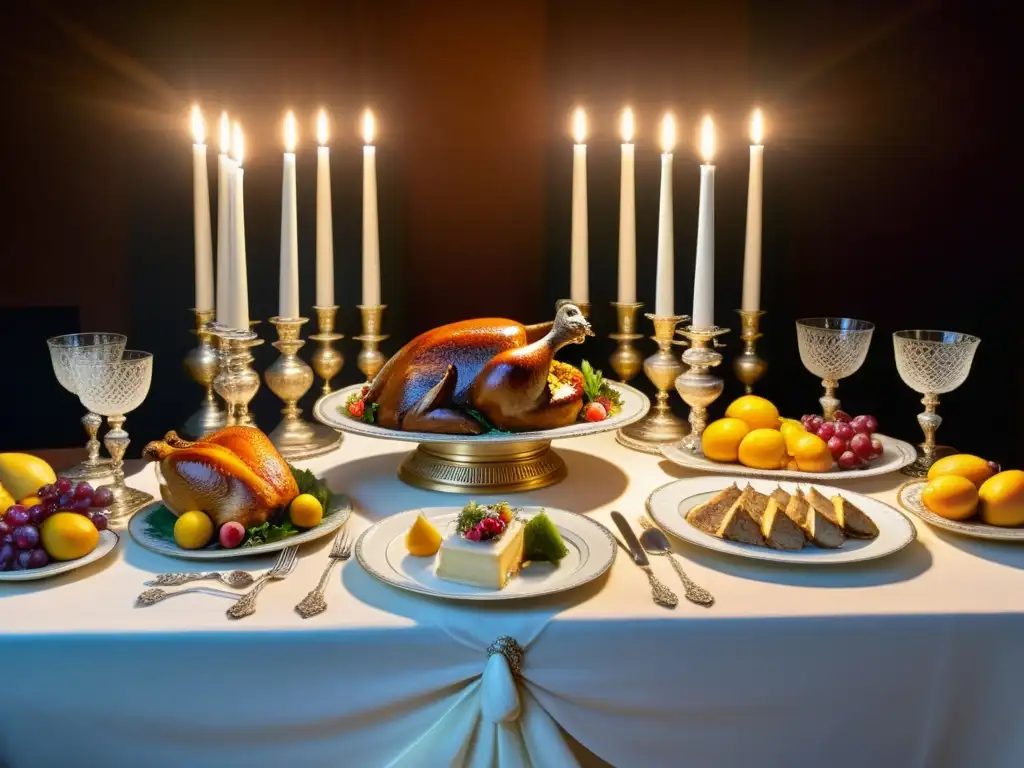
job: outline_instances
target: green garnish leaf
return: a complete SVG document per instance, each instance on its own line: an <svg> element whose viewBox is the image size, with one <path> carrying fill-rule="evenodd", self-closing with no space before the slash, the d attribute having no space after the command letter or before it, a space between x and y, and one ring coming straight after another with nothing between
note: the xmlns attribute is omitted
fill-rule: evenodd
<svg viewBox="0 0 1024 768"><path fill-rule="evenodd" d="M479 423L483 430L483 434L510 434L509 432L501 430L494 426L484 414L476 410L467 408L465 411L468 415Z"/></svg>
<svg viewBox="0 0 1024 768"><path fill-rule="evenodd" d="M174 541L173 531L177 518L166 506L162 505L152 511L146 519L146 534L155 538L167 541Z"/></svg>
<svg viewBox="0 0 1024 768"><path fill-rule="evenodd" d="M290 464L289 468L296 482L300 494L309 494L318 499L326 515L329 508L331 493L326 484L315 476L309 469L299 469Z"/></svg>
<svg viewBox="0 0 1024 768"><path fill-rule="evenodd" d="M581 366L584 382L584 392L588 402L591 402L601 395L601 391L604 384L603 376L601 371L596 371L587 360L583 360Z"/></svg>
<svg viewBox="0 0 1024 768"><path fill-rule="evenodd" d="M380 405L376 401L371 403L365 403L365 408L361 420L368 424L374 424L376 421L376 415Z"/></svg>
<svg viewBox="0 0 1024 768"><path fill-rule="evenodd" d="M567 549L557 528L543 510L524 525L524 544L523 559L529 561L544 561L556 564L567 555Z"/></svg>
<svg viewBox="0 0 1024 768"><path fill-rule="evenodd" d="M279 541L298 534L299 530L288 520L276 525L268 521L248 529L246 538L241 547L250 547Z"/></svg>
<svg viewBox="0 0 1024 768"><path fill-rule="evenodd" d="M486 507L478 505L475 501L471 501L460 513L456 525L457 532L461 535L473 528L482 521L488 511Z"/></svg>

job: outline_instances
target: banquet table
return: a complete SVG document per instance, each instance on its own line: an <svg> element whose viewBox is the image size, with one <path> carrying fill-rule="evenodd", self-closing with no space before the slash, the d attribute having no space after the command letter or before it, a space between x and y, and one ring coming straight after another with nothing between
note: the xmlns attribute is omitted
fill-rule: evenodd
<svg viewBox="0 0 1024 768"><path fill-rule="evenodd" d="M314 586L326 562L330 538L303 546L295 573L266 587L254 616L229 622L223 598L192 594L142 609L133 600L153 572L209 569L210 564L168 559L139 547L124 531L113 555L72 573L38 582L0 583L0 646L7 679L0 701L0 763L8 768L71 766L551 766L611 764L617 766L1024 766L1020 692L1024 689L1024 547L957 537L913 519L917 540L889 558L846 566L800 567L743 560L674 542L690 576L718 598L710 610L685 602L669 611L652 603L646 577L621 550L607 575L570 593L505 604L459 604L403 592L374 580L353 558L336 568L327 592L328 611L310 620L300 619L293 606ZM628 451L607 434L556 443L570 470L567 481L513 498L515 503L573 510L611 527L610 510L621 510L637 529L646 499L656 487L693 474L654 456ZM347 435L338 451L303 463L353 499L352 534L399 510L462 503L468 499L408 487L395 474L408 445ZM495 685L484 676L488 645L502 634L514 637L525 649L517 719L496 722L482 706ZM839 483L894 505L901 474ZM129 483L156 492L153 468L133 462ZM213 564L221 569L265 570L273 556ZM683 593L667 562L656 558L652 566L661 579Z"/></svg>

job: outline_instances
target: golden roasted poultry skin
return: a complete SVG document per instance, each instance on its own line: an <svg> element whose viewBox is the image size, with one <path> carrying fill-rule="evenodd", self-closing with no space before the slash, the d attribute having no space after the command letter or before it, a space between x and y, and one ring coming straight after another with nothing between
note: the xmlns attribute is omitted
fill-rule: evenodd
<svg viewBox="0 0 1024 768"><path fill-rule="evenodd" d="M201 440L193 442L182 439L174 432L168 432L162 440L149 443L143 451L144 458L159 462L161 495L166 506L177 516L193 509L205 512L218 527L229 521L237 521L247 528L262 524L276 510L289 504L298 494L298 487L287 464L265 434L257 428L248 426L234 426L225 428Z"/></svg>

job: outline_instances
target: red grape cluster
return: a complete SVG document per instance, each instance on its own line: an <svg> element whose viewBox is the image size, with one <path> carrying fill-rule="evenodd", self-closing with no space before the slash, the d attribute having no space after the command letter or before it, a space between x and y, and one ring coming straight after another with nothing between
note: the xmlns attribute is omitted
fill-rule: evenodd
<svg viewBox="0 0 1024 768"><path fill-rule="evenodd" d="M68 478L59 478L56 483L43 486L37 493L40 503L29 507L19 504L11 505L0 518L0 571L36 569L49 564L50 558L41 544L40 526L57 511L75 512L86 516L100 532L107 528L108 520L100 508L109 506L114 500L109 488L102 487L94 490L88 482L81 482L75 485Z"/></svg>
<svg viewBox="0 0 1024 768"><path fill-rule="evenodd" d="M499 512L489 511L483 519L463 534L464 538L471 541L486 541L500 536L511 521L512 515L510 511L503 510Z"/></svg>
<svg viewBox="0 0 1024 768"><path fill-rule="evenodd" d="M834 413L834 421L829 422L817 415L805 415L800 419L805 429L826 441L831 455L842 470L850 470L864 467L868 462L880 456L883 451L882 442L873 435L878 430L878 421L874 416L865 414L853 417L841 410Z"/></svg>

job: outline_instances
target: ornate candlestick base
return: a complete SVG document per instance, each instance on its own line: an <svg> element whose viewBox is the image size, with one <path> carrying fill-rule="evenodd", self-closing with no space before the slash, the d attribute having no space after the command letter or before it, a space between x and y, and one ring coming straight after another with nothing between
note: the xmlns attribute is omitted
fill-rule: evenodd
<svg viewBox="0 0 1024 768"><path fill-rule="evenodd" d="M193 380L205 389L205 397L198 410L189 417L183 426L183 432L192 439L199 439L224 427L226 422L226 414L214 395L213 382L217 372L218 356L213 344L213 336L209 327L214 318L214 310L195 310L195 327L193 331L198 339L198 345L189 352L184 361L185 368Z"/></svg>
<svg viewBox="0 0 1024 768"><path fill-rule="evenodd" d="M250 349L264 343L253 330L238 330L213 326L211 332L218 337L218 372L214 379L214 389L224 400L227 406L226 415L226 426L245 425L255 425L247 406L258 390L260 382L259 375L250 367L253 359Z"/></svg>
<svg viewBox="0 0 1024 768"><path fill-rule="evenodd" d="M153 495L126 485L123 464L123 458L130 441L129 433L122 428L126 419L125 415L110 415L108 419L109 429L104 438L104 444L112 458L112 472L113 482L105 487L112 491L113 503L103 510L111 523L119 523L124 521L136 511L154 500Z"/></svg>
<svg viewBox="0 0 1024 768"><path fill-rule="evenodd" d="M363 344L357 358L357 368L366 375L368 381L372 381L387 360L379 348L379 343L390 337L386 335L381 335L382 317L386 305L365 306L359 305L362 321L362 334L354 338Z"/></svg>
<svg viewBox="0 0 1024 768"><path fill-rule="evenodd" d="M681 397L690 407L689 422L691 431L679 444L684 448L695 453L700 451L702 434L707 424L707 407L719 397L724 387L724 381L720 378L710 375L709 369L720 364L723 356L714 350L714 346L725 346L717 344L716 337L727 333L730 329L717 327L707 328L696 328L691 325L677 332L688 340L690 347L682 354L682 360L690 368L675 380L675 386Z"/></svg>
<svg viewBox="0 0 1024 768"><path fill-rule="evenodd" d="M618 342L618 346L611 356L610 361L612 367L621 382L627 382L634 378L640 370L642 365L642 358L638 350L633 346L633 342L643 337L636 332L636 313L643 303L625 303L611 302L617 313L617 333L609 334L609 338Z"/></svg>
<svg viewBox="0 0 1024 768"><path fill-rule="evenodd" d="M265 380L272 392L284 402L285 406L282 410L283 420L269 435L272 442L284 458L294 460L308 458L329 452L339 445L342 438L341 434L321 424L313 424L303 419L298 402L310 389L314 380L313 370L296 353L305 343L299 336L302 325L308 322L308 318L285 318L275 317L270 320L277 330L279 340L272 344L282 355L265 371Z"/></svg>
<svg viewBox="0 0 1024 768"><path fill-rule="evenodd" d="M741 339L744 344L744 351L734 359L733 366L736 376L744 385L746 394L753 394L755 384L764 374L768 367L767 362L757 355L756 342L762 335L759 331L759 320L765 313L759 310L736 310L741 319Z"/></svg>
<svg viewBox="0 0 1024 768"><path fill-rule="evenodd" d="M677 442L687 434L688 424L673 413L668 403L672 384L683 370L683 364L671 351L676 326L689 316L670 316L660 317L653 314L645 314L653 322L655 330L654 338L660 350L644 361L643 370L658 390L655 402L648 415L641 420L616 432L616 440L624 446L647 453L658 454L663 445Z"/></svg>
<svg viewBox="0 0 1024 768"><path fill-rule="evenodd" d="M342 369L344 362L344 356L332 346L334 342L345 337L341 334L334 332L335 322L338 305L324 307L313 306L317 314L318 328L318 333L309 337L311 341L317 342L317 348L311 359L313 369L323 381L322 395L329 394L332 390L330 382Z"/></svg>

